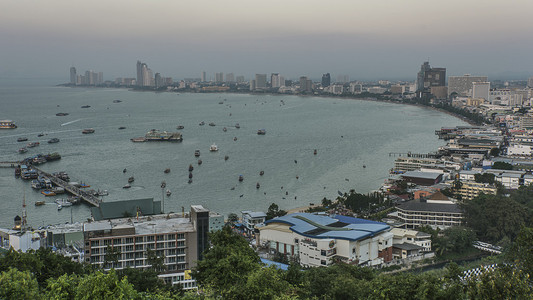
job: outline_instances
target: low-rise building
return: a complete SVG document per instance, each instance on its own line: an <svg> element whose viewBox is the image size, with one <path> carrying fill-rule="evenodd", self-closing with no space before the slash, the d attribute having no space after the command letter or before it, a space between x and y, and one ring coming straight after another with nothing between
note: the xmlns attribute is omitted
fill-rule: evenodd
<svg viewBox="0 0 533 300"><path fill-rule="evenodd" d="M458 194L462 197L463 200L471 200L478 196L482 193L487 194L496 194L498 189L494 186L487 183L481 183L470 181L462 182L461 188L458 190Z"/></svg>
<svg viewBox="0 0 533 300"><path fill-rule="evenodd" d="M393 234L393 245L400 244L405 244L403 243L413 244L421 247L422 251L426 252L430 252L432 250L432 246L431 235L427 233L409 229L396 228L392 228L390 232Z"/></svg>
<svg viewBox="0 0 533 300"><path fill-rule="evenodd" d="M242 218L242 223L245 231L249 234L253 234L255 230L256 226L261 225L265 222L266 218L266 214L264 212L242 211L241 210Z"/></svg>
<svg viewBox="0 0 533 300"><path fill-rule="evenodd" d="M266 221L265 226L259 228L259 238L260 244L265 245L272 251L298 257L302 266L328 266L336 259L350 264L367 265L378 265L392 260L392 253L393 235L389 231L390 227L384 223L344 216L336 215L329 216L306 213L295 213Z"/></svg>
<svg viewBox="0 0 533 300"><path fill-rule="evenodd" d="M463 213L460 207L456 204L450 201L447 203L432 203L431 200L413 200L402 203L397 206L397 218L404 223L403 227L408 228L415 229L420 226L428 225L434 228L448 228L446 227L461 225L463 221Z"/></svg>

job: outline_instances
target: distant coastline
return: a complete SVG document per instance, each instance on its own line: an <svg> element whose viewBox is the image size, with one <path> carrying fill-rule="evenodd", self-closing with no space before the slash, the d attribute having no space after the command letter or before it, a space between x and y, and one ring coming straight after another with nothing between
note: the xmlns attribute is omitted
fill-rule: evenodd
<svg viewBox="0 0 533 300"><path fill-rule="evenodd" d="M380 99L376 97L357 97L345 95L323 94L295 94L275 93L266 91L260 92L247 91L243 90L241 92L233 90L225 91L201 91L188 89L181 91L170 90L142 89L128 87L106 86L73 85L66 83L58 84L56 86L76 88L107 88L126 89L135 92L175 93L208 94L214 94L218 93L223 94L235 94L258 95L264 95L281 96L286 95L304 97L315 97L328 98L341 99L356 100L378 102L406 105L429 109L447 114L467 123L472 126L479 126L474 121L466 117L447 110L429 105L425 105L417 103L413 103L402 101L398 101L387 99Z"/></svg>

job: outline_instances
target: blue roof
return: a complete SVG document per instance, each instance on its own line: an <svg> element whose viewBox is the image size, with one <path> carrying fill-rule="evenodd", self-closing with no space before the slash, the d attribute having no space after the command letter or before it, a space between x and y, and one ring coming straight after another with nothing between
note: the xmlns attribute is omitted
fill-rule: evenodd
<svg viewBox="0 0 533 300"><path fill-rule="evenodd" d="M273 261L267 259L261 258L261 262L267 265L268 266L275 266L279 269L286 271L288 270L289 265Z"/></svg>
<svg viewBox="0 0 533 300"><path fill-rule="evenodd" d="M290 225L291 230L301 235L312 238L321 239L338 239L355 241L367 238L375 235L390 228L390 226L384 223L368 220L338 215L328 216L305 213L296 213L276 218L265 222L265 224L276 223L282 223Z"/></svg>

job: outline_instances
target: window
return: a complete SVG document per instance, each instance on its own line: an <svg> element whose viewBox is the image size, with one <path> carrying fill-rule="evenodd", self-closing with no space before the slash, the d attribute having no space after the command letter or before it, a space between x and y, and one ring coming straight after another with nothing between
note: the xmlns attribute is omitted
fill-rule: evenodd
<svg viewBox="0 0 533 300"><path fill-rule="evenodd" d="M125 241L126 244L132 244L133 242L133 238L126 238Z"/></svg>
<svg viewBox="0 0 533 300"><path fill-rule="evenodd" d="M179 233L177 236L178 239L184 239L185 237L183 233Z"/></svg>
<svg viewBox="0 0 533 300"><path fill-rule="evenodd" d="M321 260L321 265L326 265L327 264L326 260Z"/></svg>
<svg viewBox="0 0 533 300"><path fill-rule="evenodd" d="M176 239L176 235L174 234L168 234L167 236L167 240L172 240Z"/></svg>
<svg viewBox="0 0 533 300"><path fill-rule="evenodd" d="M95 241L91 241L91 247L99 246L100 242L99 240L93 240Z"/></svg>
<svg viewBox="0 0 533 300"><path fill-rule="evenodd" d="M326 250L321 250L321 256L326 256Z"/></svg>
<svg viewBox="0 0 533 300"><path fill-rule="evenodd" d="M155 238L154 236L147 236L147 242L152 242L156 239Z"/></svg>
<svg viewBox="0 0 533 300"><path fill-rule="evenodd" d="M142 243L143 241L143 237L136 237L135 240L136 243Z"/></svg>

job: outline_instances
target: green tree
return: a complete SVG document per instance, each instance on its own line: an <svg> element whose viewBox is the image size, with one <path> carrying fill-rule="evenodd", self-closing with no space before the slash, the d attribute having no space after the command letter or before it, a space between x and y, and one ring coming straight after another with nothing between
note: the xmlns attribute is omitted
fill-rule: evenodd
<svg viewBox="0 0 533 300"><path fill-rule="evenodd" d="M533 288L530 282L528 274L511 266L499 266L496 270L492 271L487 270L479 276L469 280L466 287L466 298L471 299L531 299L531 295L533 295Z"/></svg>
<svg viewBox="0 0 533 300"><path fill-rule="evenodd" d="M266 220L268 220L272 219L276 217L282 216L287 214L287 212L283 210L280 210L278 205L274 203L272 203L269 207L267 212L266 215Z"/></svg>
<svg viewBox="0 0 533 300"><path fill-rule="evenodd" d="M513 168L514 167L510 164L505 162L497 161L498 162L494 162L494 164L492 166L493 169L506 170L512 170Z"/></svg>
<svg viewBox="0 0 533 300"><path fill-rule="evenodd" d="M125 277L121 281L116 273L112 268L108 273L104 273L97 271L82 278L79 283L76 289L76 295L75 299L89 300L90 299L134 299L139 297L139 295Z"/></svg>
<svg viewBox="0 0 533 300"><path fill-rule="evenodd" d="M120 251L118 247L112 247L111 245L107 245L107 246L104 258L104 262L103 264L104 268L113 268L117 265L121 255Z"/></svg>
<svg viewBox="0 0 533 300"><path fill-rule="evenodd" d="M197 262L197 266L193 270L193 276L202 287L209 287L213 289L216 294L220 295L224 298L230 297L237 292L246 282L249 275L261 267L259 257L244 238L232 231L229 227L225 226L222 230L209 234L211 247L205 250L203 255L204 259Z"/></svg>
<svg viewBox="0 0 533 300"><path fill-rule="evenodd" d="M239 219L238 215L234 213L230 213L228 216L228 222L233 225L233 224L237 223Z"/></svg>
<svg viewBox="0 0 533 300"><path fill-rule="evenodd" d="M235 290L236 294L231 295L228 299L258 299L262 300L273 299L278 296L288 293L290 289L290 285L287 281L283 280L283 272L272 266L257 269L249 274L244 285L240 288Z"/></svg>
<svg viewBox="0 0 533 300"><path fill-rule="evenodd" d="M31 275L29 271L20 271L14 268L10 268L6 271L3 271L0 275L0 299L40 299L39 288L37 280Z"/></svg>
<svg viewBox="0 0 533 300"><path fill-rule="evenodd" d="M533 278L533 227L523 227L514 242L508 254L508 259L526 273L529 274L530 278Z"/></svg>
<svg viewBox="0 0 533 300"><path fill-rule="evenodd" d="M65 274L57 278L49 278L47 281L46 293L45 294L47 299L74 299L76 295L76 290L79 284L81 279L78 275L72 274Z"/></svg>
<svg viewBox="0 0 533 300"><path fill-rule="evenodd" d="M490 151L490 156L497 157L499 155L500 151L500 149L498 148L492 148Z"/></svg>
<svg viewBox="0 0 533 300"><path fill-rule="evenodd" d="M157 272L160 272L166 269L165 265L164 264L164 259L165 259L164 255L160 255L155 251L149 248L148 248L146 252L146 261L151 267L151 269Z"/></svg>

